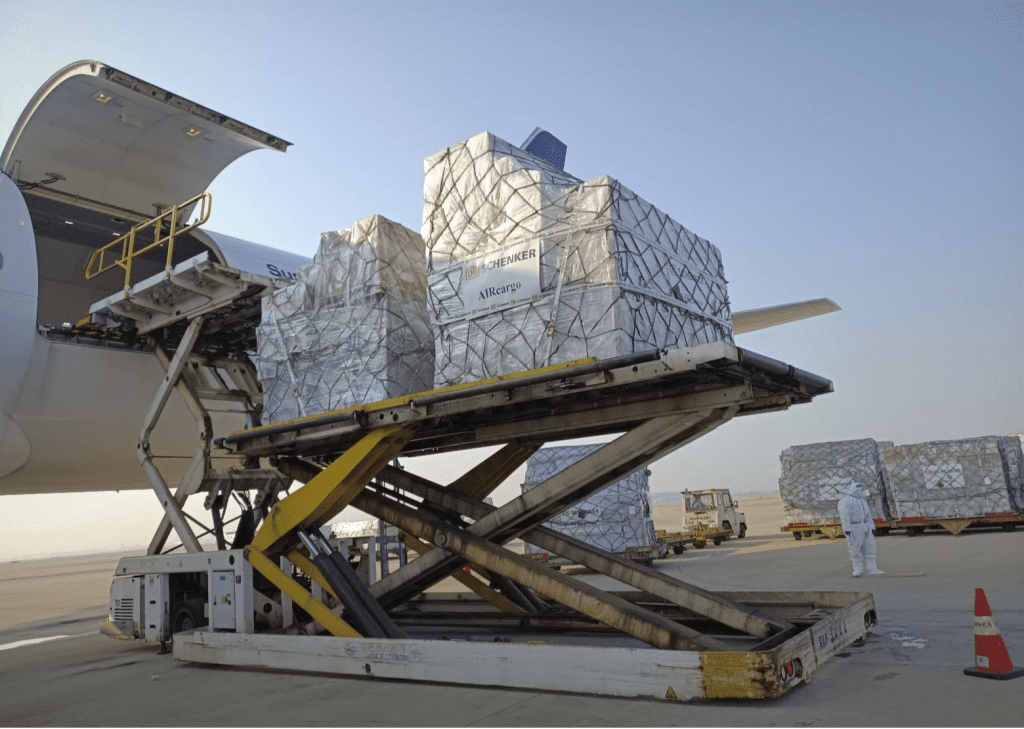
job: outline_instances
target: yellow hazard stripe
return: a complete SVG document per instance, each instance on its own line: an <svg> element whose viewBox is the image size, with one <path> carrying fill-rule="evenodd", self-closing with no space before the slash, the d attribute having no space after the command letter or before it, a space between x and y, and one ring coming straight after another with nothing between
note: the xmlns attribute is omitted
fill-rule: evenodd
<svg viewBox="0 0 1024 729"><path fill-rule="evenodd" d="M319 413L289 420L266 424L256 428L236 432L234 435L245 433L258 433L263 430L315 420L325 416L357 411L372 412L403 406L421 397L448 392L452 392L504 381L514 381L527 376L552 372L598 361L598 357L589 357L567 362L553 364L530 370L526 370L466 383L462 383L431 390L348 407L324 413Z"/></svg>

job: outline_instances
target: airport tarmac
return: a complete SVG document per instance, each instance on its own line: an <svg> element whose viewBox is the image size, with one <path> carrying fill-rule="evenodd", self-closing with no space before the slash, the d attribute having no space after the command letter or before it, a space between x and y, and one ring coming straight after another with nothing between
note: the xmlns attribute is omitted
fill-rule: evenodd
<svg viewBox="0 0 1024 729"><path fill-rule="evenodd" d="M870 591L874 596L880 621L867 640L831 659L804 684L775 701L723 700L661 701L362 679L185 664L159 653L153 644L116 641L98 634L95 625L105 617L107 588L118 555L100 555L0 564L0 722L2 726L694 726L1019 726L1024 710L1024 678L1001 682L965 676L962 669L972 666L974 588L983 586L1015 666L1024 666L1024 533L980 532L957 536L936 532L910 538L898 533L878 539L881 566L889 576L852 579L845 543L822 538L798 541L777 531L782 519L779 499L739 499L751 527L747 538L671 556L656 567L709 590L815 590ZM673 504L658 504L654 515L658 528L678 530ZM613 587L610 579L587 574L585 578L601 587Z"/></svg>

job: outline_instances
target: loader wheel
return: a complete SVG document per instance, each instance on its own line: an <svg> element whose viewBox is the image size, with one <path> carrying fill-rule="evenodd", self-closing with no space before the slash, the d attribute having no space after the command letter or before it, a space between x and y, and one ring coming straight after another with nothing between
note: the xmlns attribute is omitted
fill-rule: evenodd
<svg viewBox="0 0 1024 729"><path fill-rule="evenodd" d="M172 635L181 632L189 632L208 624L208 620L204 615L204 607L207 601L203 598L194 598L180 603L172 610L170 621Z"/></svg>
<svg viewBox="0 0 1024 729"><path fill-rule="evenodd" d="M745 523L741 522L739 529L738 536L740 539L744 538L746 534L747 528Z"/></svg>
<svg viewBox="0 0 1024 729"><path fill-rule="evenodd" d="M798 531L793 531L792 534L795 540L799 541L803 538L802 532Z"/></svg>
<svg viewBox="0 0 1024 729"><path fill-rule="evenodd" d="M677 555L682 554L685 550L684 546L682 545L677 545L672 547L672 549L673 553Z"/></svg>
<svg viewBox="0 0 1024 729"><path fill-rule="evenodd" d="M706 544L706 542L702 541L695 541L694 544L695 548L699 550L705 548Z"/></svg>
<svg viewBox="0 0 1024 729"><path fill-rule="evenodd" d="M722 545L721 544L724 538L720 537L714 537L713 540L713 544L716 546Z"/></svg>

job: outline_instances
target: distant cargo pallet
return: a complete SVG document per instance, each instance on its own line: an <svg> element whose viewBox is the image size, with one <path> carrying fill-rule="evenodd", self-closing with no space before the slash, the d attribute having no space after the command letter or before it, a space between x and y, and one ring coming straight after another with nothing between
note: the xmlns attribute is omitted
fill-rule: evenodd
<svg viewBox="0 0 1024 729"><path fill-rule="evenodd" d="M876 535L882 536L898 529L905 529L908 536L919 534L928 529L944 529L955 536L972 527L1000 527L1005 531L1014 531L1018 525L1024 524L1024 514L1016 514L1012 512L1000 512L979 516L942 519L929 519L925 517L912 517L890 520L874 519ZM818 534L822 534L834 540L844 532L840 523L822 523L794 522L779 528L783 532L791 532L796 540Z"/></svg>

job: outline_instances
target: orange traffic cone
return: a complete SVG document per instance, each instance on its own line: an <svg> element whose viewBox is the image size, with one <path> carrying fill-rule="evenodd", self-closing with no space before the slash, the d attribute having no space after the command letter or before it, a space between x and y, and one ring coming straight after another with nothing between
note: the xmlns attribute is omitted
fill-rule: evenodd
<svg viewBox="0 0 1024 729"><path fill-rule="evenodd" d="M994 621L991 608L982 588L976 588L975 601L975 668L964 668L965 675L1004 680L1015 678L1024 675L1024 668L1014 669L1008 651L998 628Z"/></svg>

